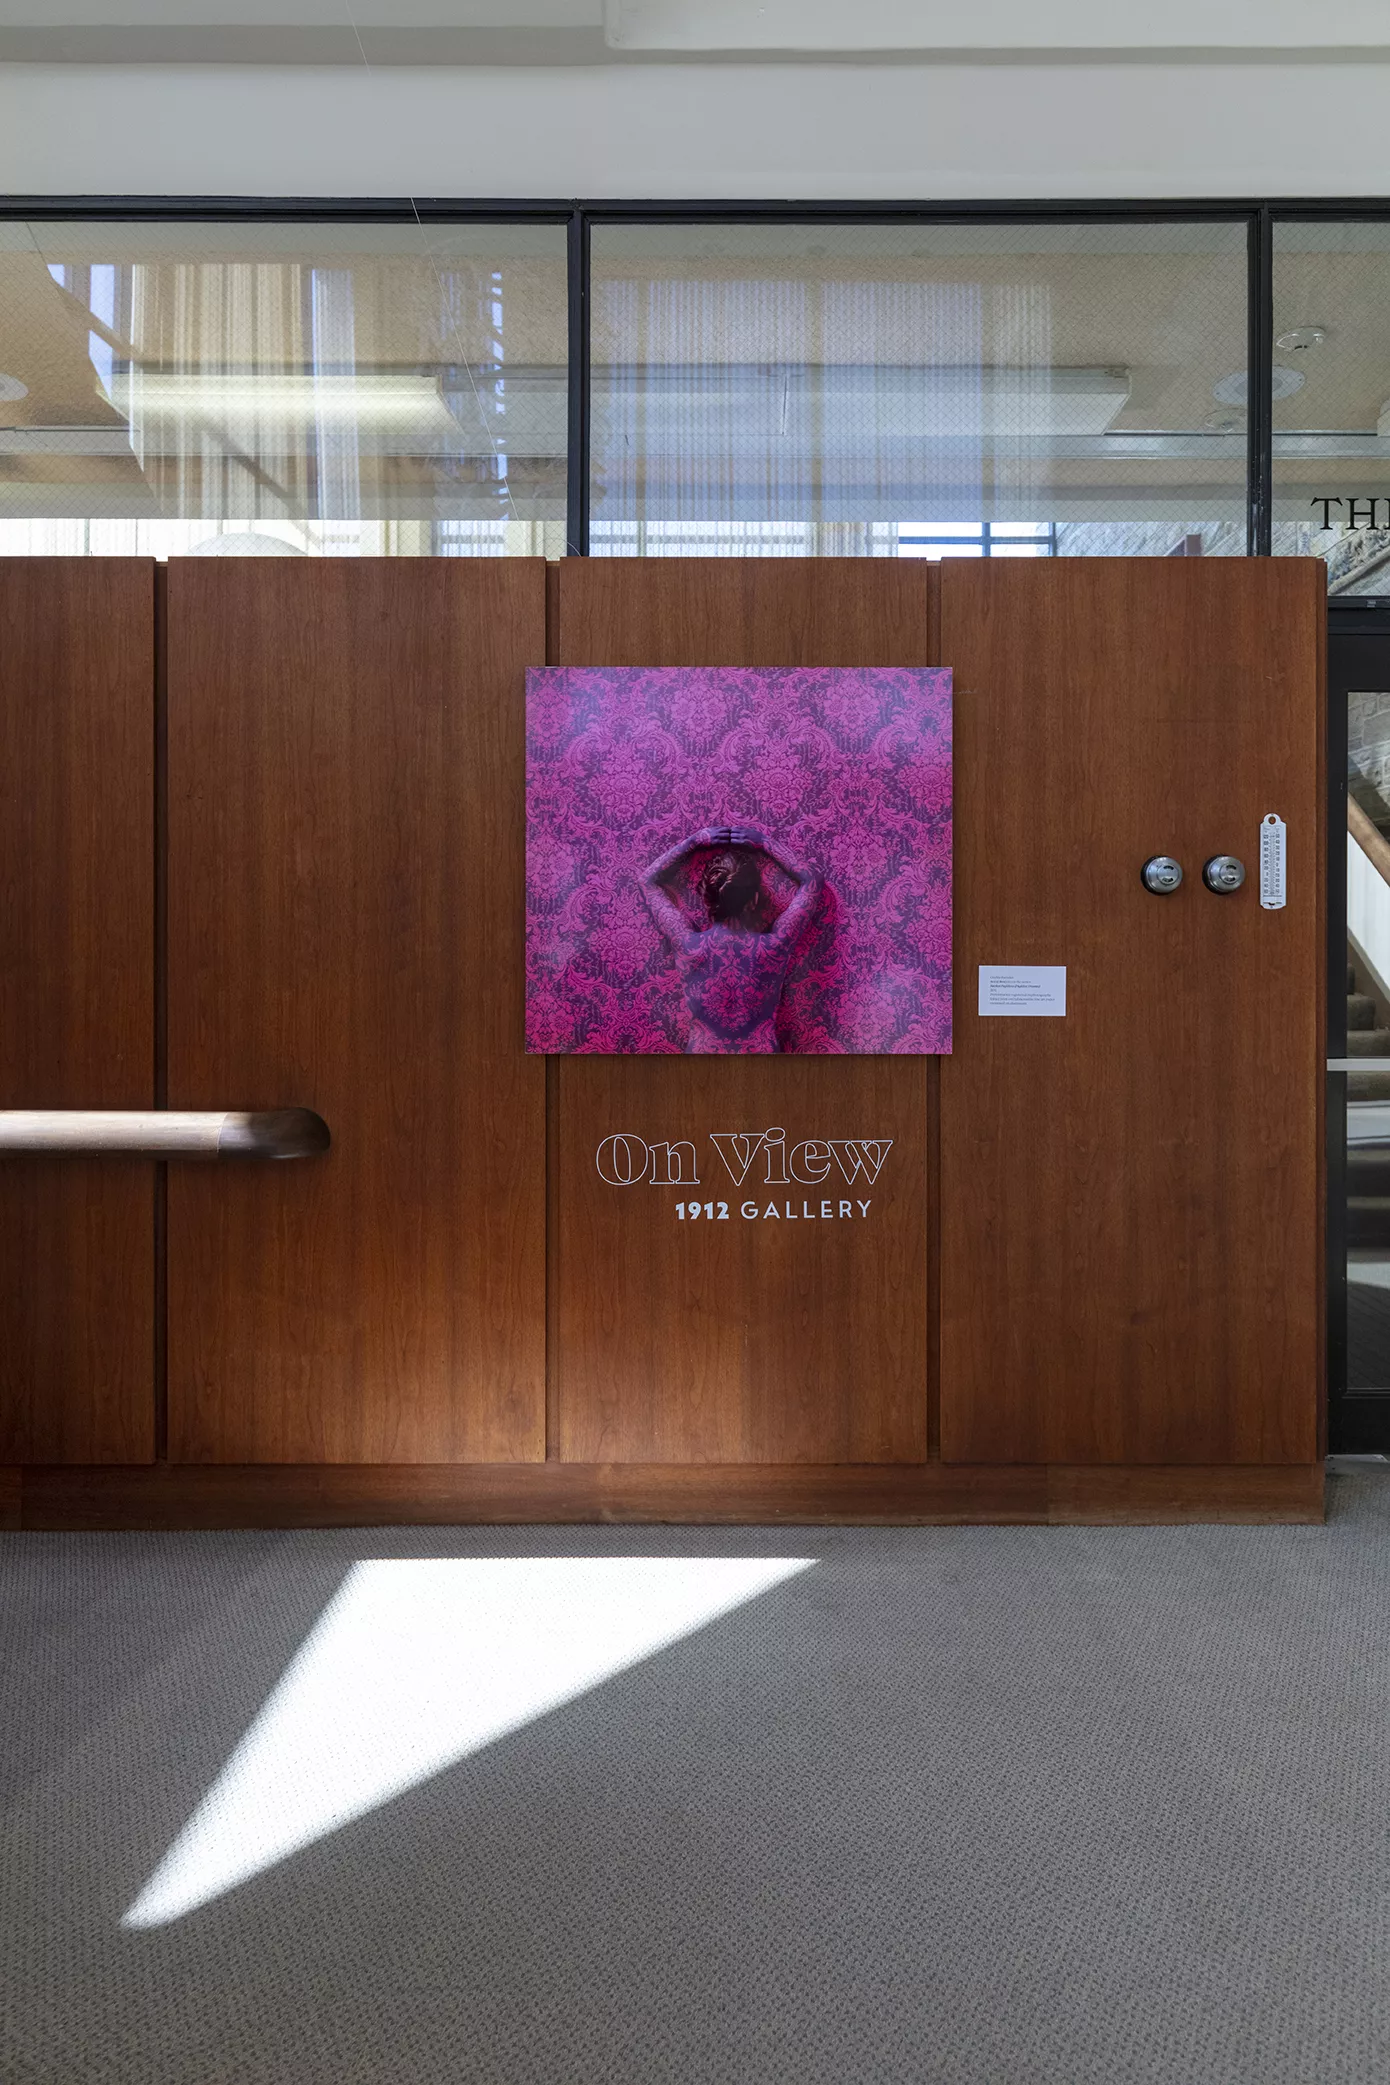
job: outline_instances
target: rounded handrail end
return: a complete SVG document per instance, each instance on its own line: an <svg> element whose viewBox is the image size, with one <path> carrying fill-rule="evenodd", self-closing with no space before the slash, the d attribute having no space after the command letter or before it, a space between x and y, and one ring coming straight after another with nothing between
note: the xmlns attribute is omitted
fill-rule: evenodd
<svg viewBox="0 0 1390 2085"><path fill-rule="evenodd" d="M331 1148L331 1133L325 1120L312 1109L299 1107L228 1114L218 1138L218 1157L282 1160L321 1155Z"/></svg>
<svg viewBox="0 0 1390 2085"><path fill-rule="evenodd" d="M288 1159L320 1155L330 1150L331 1138L327 1123L314 1110L299 1107L262 1111L213 1111L145 1109L0 1109L0 1153L86 1158L145 1157L164 1160L212 1160L221 1158Z"/></svg>

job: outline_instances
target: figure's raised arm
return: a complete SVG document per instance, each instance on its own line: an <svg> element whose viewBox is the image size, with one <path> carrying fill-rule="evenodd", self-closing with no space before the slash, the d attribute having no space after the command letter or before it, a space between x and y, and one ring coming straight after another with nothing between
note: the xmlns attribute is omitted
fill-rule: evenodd
<svg viewBox="0 0 1390 2085"><path fill-rule="evenodd" d="M639 879L644 887L660 882L672 872L686 856L696 848L709 843L703 833L696 833L678 841L652 862L641 874Z"/></svg>
<svg viewBox="0 0 1390 2085"><path fill-rule="evenodd" d="M664 885L664 878L674 870L695 845L704 844L697 836L679 842L660 856L641 873L638 880L647 904L660 931L675 948L685 948L698 939L698 933Z"/></svg>

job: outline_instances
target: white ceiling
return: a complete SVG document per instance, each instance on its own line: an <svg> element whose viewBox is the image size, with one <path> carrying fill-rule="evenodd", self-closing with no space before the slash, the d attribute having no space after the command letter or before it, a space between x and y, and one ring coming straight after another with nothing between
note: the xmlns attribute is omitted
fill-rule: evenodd
<svg viewBox="0 0 1390 2085"><path fill-rule="evenodd" d="M1172 50L1352 49L1390 44L1390 11L1385 0L1342 0L1318 10L1310 0L1166 0L1140 8L1106 0L948 0L605 0L607 40L616 48L701 52L1009 51Z"/></svg>
<svg viewBox="0 0 1390 2085"><path fill-rule="evenodd" d="M890 52L922 58L973 53L1045 58L1070 51L1152 56L1348 54L1390 49L1390 4L1385 0L1345 0L1319 10L1308 0L1173 0L1139 9L1106 0L886 0L0 0L0 61L160 62L605 63L714 57L737 61L762 57L854 60Z"/></svg>

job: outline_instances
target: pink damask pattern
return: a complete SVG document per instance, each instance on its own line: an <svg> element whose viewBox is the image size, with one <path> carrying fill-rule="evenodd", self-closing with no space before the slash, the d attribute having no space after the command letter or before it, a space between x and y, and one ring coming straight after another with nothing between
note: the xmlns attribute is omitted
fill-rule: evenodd
<svg viewBox="0 0 1390 2085"><path fill-rule="evenodd" d="M640 880L656 860L686 839L714 828L753 828L821 878L814 908L788 962L773 1022L776 1043L730 1045L798 1053L947 1053L951 1046L951 674L937 669L685 669L560 668L531 670L527 677L527 1049L536 1053L671 1054L699 1048L675 949L659 928ZM797 886L775 861L760 853L769 918L784 907ZM666 886L683 909L690 906L706 847L684 858Z"/></svg>

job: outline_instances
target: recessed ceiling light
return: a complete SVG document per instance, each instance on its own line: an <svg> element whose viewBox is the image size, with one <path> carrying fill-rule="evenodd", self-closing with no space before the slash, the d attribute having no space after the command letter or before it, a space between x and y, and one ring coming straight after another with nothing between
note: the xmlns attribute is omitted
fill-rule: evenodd
<svg viewBox="0 0 1390 2085"><path fill-rule="evenodd" d="M1277 337L1275 344L1278 349L1287 352L1299 352L1318 347L1325 342L1327 336L1325 327L1317 325L1305 325L1288 330Z"/></svg>
<svg viewBox="0 0 1390 2085"><path fill-rule="evenodd" d="M0 372L0 403L17 402L28 395L28 386L15 377Z"/></svg>
<svg viewBox="0 0 1390 2085"><path fill-rule="evenodd" d="M1220 404L1244 407L1248 404L1249 379L1246 371L1237 371L1220 379L1212 386L1212 394ZM1307 378L1302 370L1276 364L1271 371L1271 394L1275 402L1291 396L1304 386Z"/></svg>

